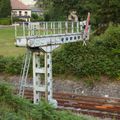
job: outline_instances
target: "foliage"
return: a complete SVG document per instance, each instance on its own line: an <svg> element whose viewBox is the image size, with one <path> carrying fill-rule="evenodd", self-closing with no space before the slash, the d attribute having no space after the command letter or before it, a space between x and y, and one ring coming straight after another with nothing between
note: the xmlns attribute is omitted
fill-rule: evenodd
<svg viewBox="0 0 120 120"><path fill-rule="evenodd" d="M11 19L9 18L0 18L0 25L10 25L11 23Z"/></svg>
<svg viewBox="0 0 120 120"><path fill-rule="evenodd" d="M50 105L45 102L41 102L40 104L36 105L35 105L24 99L18 97L14 95L13 94L12 90L9 86L11 85L0 83L0 107L0 119L3 120L91 120L86 117L82 116L73 115L71 112L57 111ZM90 119L93 120L93 118Z"/></svg>
<svg viewBox="0 0 120 120"><path fill-rule="evenodd" d="M10 16L11 14L11 7L10 0L0 0L0 18L5 18Z"/></svg>
<svg viewBox="0 0 120 120"><path fill-rule="evenodd" d="M110 77L119 78L120 78L120 42L119 38L120 34L120 26L116 26L110 25L106 32L100 36L95 37L89 42L88 42L87 46L83 46L82 43L78 42L78 43L67 44L62 46L58 49L53 52L53 71L54 75L63 74L72 74L81 77L86 77L90 78L91 76L95 76L106 75ZM20 74L21 69L22 65L22 56L14 57L6 57L0 56L0 71L1 73L16 74ZM87 84L92 84L95 80L94 80ZM30 68L30 73L32 73L32 68Z"/></svg>
<svg viewBox="0 0 120 120"><path fill-rule="evenodd" d="M53 67L54 73L59 74L69 73L83 77L87 76L102 75L106 75L110 77L115 77L115 78L120 76L120 39L119 41L120 33L120 26L110 26L106 31L105 33L98 37L96 37L91 41L86 45L88 46L83 46L82 43L77 43L67 44L57 51L54 52L53 56L53 63L54 69Z"/></svg>
<svg viewBox="0 0 120 120"><path fill-rule="evenodd" d="M38 19L40 17L36 14L32 14L32 18L34 19Z"/></svg>
<svg viewBox="0 0 120 120"><path fill-rule="evenodd" d="M119 0L87 0L48 0L50 1L45 0L46 2L44 3L43 1L43 6L47 4L46 10L47 8L47 12L45 12L45 16L47 16L47 21L49 17L49 20L66 20L68 15L71 10L76 10L78 15L80 21L81 20L86 19L86 16L89 11L91 14L91 21L92 27L106 27L111 22L116 23L114 24L120 23L120 13L119 15L120 8L120 4ZM38 0L38 4L41 4L41 0ZM52 3L50 4L47 3Z"/></svg>
<svg viewBox="0 0 120 120"><path fill-rule="evenodd" d="M18 22L27 22L25 20L15 17L13 17L13 22L12 20L13 23Z"/></svg>
<svg viewBox="0 0 120 120"><path fill-rule="evenodd" d="M36 14L32 14L31 21L33 22L37 22L35 21L39 22L37 21L43 21L44 20L43 16L39 16Z"/></svg>
<svg viewBox="0 0 120 120"><path fill-rule="evenodd" d="M0 56L0 72L2 73L15 74L20 74L21 69L22 65L22 56L14 57L6 57Z"/></svg>

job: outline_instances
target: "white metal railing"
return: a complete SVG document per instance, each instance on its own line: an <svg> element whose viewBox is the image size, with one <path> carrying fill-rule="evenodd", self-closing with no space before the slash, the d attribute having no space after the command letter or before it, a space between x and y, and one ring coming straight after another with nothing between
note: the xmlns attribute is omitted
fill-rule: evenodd
<svg viewBox="0 0 120 120"><path fill-rule="evenodd" d="M15 25L15 37L22 37L37 36L48 36L48 35L50 36L62 34L77 33L83 32L84 30L85 24L86 26L86 21L79 22L78 20L78 22L64 21L58 21L54 22L54 21L52 22L24 22L19 25Z"/></svg>

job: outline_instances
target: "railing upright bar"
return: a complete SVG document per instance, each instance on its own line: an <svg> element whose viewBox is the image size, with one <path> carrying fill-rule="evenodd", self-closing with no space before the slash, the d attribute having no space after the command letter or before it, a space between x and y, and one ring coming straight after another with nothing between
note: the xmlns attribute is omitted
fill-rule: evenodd
<svg viewBox="0 0 120 120"><path fill-rule="evenodd" d="M62 34L62 23L60 21L59 25L60 23L60 34Z"/></svg>
<svg viewBox="0 0 120 120"><path fill-rule="evenodd" d="M46 33L48 36L48 22L46 22Z"/></svg>
<svg viewBox="0 0 120 120"><path fill-rule="evenodd" d="M31 23L28 24L29 28L28 26L29 30L29 34L28 32L29 36L31 36Z"/></svg>
<svg viewBox="0 0 120 120"><path fill-rule="evenodd" d="M55 35L55 22L53 22L53 32Z"/></svg>
<svg viewBox="0 0 120 120"><path fill-rule="evenodd" d="M79 22L77 22L77 33L79 33Z"/></svg>
<svg viewBox="0 0 120 120"><path fill-rule="evenodd" d="M15 39L17 36L17 24L15 22Z"/></svg>
<svg viewBox="0 0 120 120"><path fill-rule="evenodd" d="M68 22L66 20L65 25L65 32L67 35L68 31Z"/></svg>
<svg viewBox="0 0 120 120"><path fill-rule="evenodd" d="M74 22L72 22L71 27L71 32L74 33Z"/></svg>
<svg viewBox="0 0 120 120"><path fill-rule="evenodd" d="M46 35L46 33L45 22L43 22L43 34Z"/></svg>
<svg viewBox="0 0 120 120"><path fill-rule="evenodd" d="M53 25L51 21L50 24L50 33L53 34Z"/></svg>

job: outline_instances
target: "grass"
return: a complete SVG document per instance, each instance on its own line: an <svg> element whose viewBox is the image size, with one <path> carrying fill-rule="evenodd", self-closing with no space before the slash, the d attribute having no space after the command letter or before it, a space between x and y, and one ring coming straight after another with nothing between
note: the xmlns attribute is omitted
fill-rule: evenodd
<svg viewBox="0 0 120 120"><path fill-rule="evenodd" d="M15 41L14 34L14 27L7 27L5 28L0 28L0 55L5 56L18 56L23 54L24 52L24 48L19 48L14 45Z"/></svg>

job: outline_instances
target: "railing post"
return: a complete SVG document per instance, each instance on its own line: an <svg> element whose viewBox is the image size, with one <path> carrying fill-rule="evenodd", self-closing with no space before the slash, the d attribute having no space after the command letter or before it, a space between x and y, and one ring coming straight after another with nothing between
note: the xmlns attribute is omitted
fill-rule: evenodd
<svg viewBox="0 0 120 120"><path fill-rule="evenodd" d="M79 33L79 22L77 22L77 33Z"/></svg>
<svg viewBox="0 0 120 120"><path fill-rule="evenodd" d="M59 22L60 28L60 34L62 34L62 24L63 23Z"/></svg>
<svg viewBox="0 0 120 120"><path fill-rule="evenodd" d="M53 22L53 34L55 34L55 22Z"/></svg>
<svg viewBox="0 0 120 120"><path fill-rule="evenodd" d="M65 25L65 32L67 35L68 31L68 22L66 20Z"/></svg>
<svg viewBox="0 0 120 120"><path fill-rule="evenodd" d="M23 35L25 38L25 23L23 21Z"/></svg>
<svg viewBox="0 0 120 120"><path fill-rule="evenodd" d="M46 32L45 23L46 22L43 22L43 35L47 35L46 34L45 30Z"/></svg>
<svg viewBox="0 0 120 120"><path fill-rule="evenodd" d="M17 36L17 26L15 22L15 39Z"/></svg>
<svg viewBox="0 0 120 120"><path fill-rule="evenodd" d="M73 34L74 32L74 22L72 20L71 31Z"/></svg>
<svg viewBox="0 0 120 120"><path fill-rule="evenodd" d="M46 22L46 33L48 36L48 22Z"/></svg>

